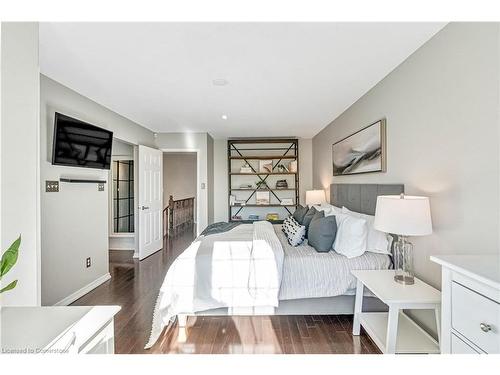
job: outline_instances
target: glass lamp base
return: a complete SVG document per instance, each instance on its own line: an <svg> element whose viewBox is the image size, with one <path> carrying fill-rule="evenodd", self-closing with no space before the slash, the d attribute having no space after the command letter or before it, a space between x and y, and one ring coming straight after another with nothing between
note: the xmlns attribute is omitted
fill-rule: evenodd
<svg viewBox="0 0 500 375"><path fill-rule="evenodd" d="M395 275L394 278L395 281L401 284L406 285L413 285L414 283L414 278L413 276Z"/></svg>

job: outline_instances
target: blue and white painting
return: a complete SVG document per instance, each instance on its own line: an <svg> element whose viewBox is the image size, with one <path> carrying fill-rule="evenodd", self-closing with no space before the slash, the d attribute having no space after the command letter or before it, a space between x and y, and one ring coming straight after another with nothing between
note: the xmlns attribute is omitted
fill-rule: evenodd
<svg viewBox="0 0 500 375"><path fill-rule="evenodd" d="M332 146L333 158L333 174L334 176L376 172L381 172L385 171L385 120L381 120L343 139Z"/></svg>

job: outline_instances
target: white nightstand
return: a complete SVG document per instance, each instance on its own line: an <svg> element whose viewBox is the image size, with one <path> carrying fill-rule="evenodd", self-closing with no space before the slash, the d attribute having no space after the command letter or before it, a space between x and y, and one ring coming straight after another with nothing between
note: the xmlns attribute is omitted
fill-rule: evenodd
<svg viewBox="0 0 500 375"><path fill-rule="evenodd" d="M416 323L401 310L405 309L429 309L434 310L438 332L440 331L440 313L441 293L436 289L416 278L414 285L402 285L394 281L394 270L356 270L351 273L357 278L357 284L353 328L353 335L359 335L361 325L383 353L440 353L439 343L428 334ZM372 293L389 307L389 312L362 312L364 286L368 288Z"/></svg>

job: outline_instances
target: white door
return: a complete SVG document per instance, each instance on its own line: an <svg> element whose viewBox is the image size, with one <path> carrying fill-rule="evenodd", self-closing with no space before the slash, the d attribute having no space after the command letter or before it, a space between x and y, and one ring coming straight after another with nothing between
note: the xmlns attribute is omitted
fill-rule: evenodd
<svg viewBox="0 0 500 375"><path fill-rule="evenodd" d="M162 190L163 180L162 176L163 170L163 156L162 151L144 146L138 145L139 193L138 198L139 210L138 220L139 232L139 259L141 260L162 248L163 244L163 226L162 222L163 216L163 194Z"/></svg>

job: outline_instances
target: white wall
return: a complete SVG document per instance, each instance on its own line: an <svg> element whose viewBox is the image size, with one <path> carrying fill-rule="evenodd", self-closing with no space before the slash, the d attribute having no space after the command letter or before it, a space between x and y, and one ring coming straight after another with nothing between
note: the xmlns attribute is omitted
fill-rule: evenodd
<svg viewBox="0 0 500 375"><path fill-rule="evenodd" d="M214 172L215 167L214 162L214 140L208 133L207 136L207 174L208 180L207 178L208 200L208 223L210 224L214 223L215 212L214 201Z"/></svg>
<svg viewBox="0 0 500 375"><path fill-rule="evenodd" d="M214 200L214 221L228 221L228 181L227 170L228 166L227 157L227 139L214 139L214 190L213 194ZM301 204L305 204L305 191L312 189L312 139L299 139L299 200Z"/></svg>
<svg viewBox="0 0 500 375"><path fill-rule="evenodd" d="M169 151L198 151L198 178L197 195L198 199L197 210L199 212L198 217L197 230L199 234L209 223L208 200L209 181L208 174L209 165L208 154L208 133L161 133L157 135L155 142L158 149Z"/></svg>
<svg viewBox="0 0 500 375"><path fill-rule="evenodd" d="M38 168L39 132L39 76L38 53L38 23L8 23L2 22L1 27L1 123L0 131L1 189L0 209L1 213L1 241L0 254L21 234L22 239L17 263L2 280L3 287L17 279L18 283L14 290L1 294L1 305L40 305L40 216L38 200L39 173Z"/></svg>
<svg viewBox="0 0 500 375"><path fill-rule="evenodd" d="M214 222L228 221L228 179L227 172L228 174L227 149L227 139L214 139L214 217Z"/></svg>
<svg viewBox="0 0 500 375"><path fill-rule="evenodd" d="M299 139L299 203L305 206L305 196L307 190L312 190L313 184L312 152L312 139Z"/></svg>
<svg viewBox="0 0 500 375"><path fill-rule="evenodd" d="M197 173L197 160L196 153L190 152L179 152L175 153L163 153L163 201L164 207L168 206L170 194L176 200L192 197L196 198L197 188L197 183L196 179Z"/></svg>
<svg viewBox="0 0 500 375"><path fill-rule="evenodd" d="M152 132L41 74L40 109L41 141L40 155L41 172L42 256L42 305L51 305L58 302L108 274L108 226L109 220L107 183L104 192L98 192L96 184L76 184L60 183L60 191L56 193L46 193L44 188L45 180L58 180L62 176L77 176L85 178L109 179L109 171L69 167L53 166L50 161L51 155L54 115L56 111L113 131L114 137L129 143L154 146L154 138ZM92 267L86 269L84 260L88 257L92 257Z"/></svg>
<svg viewBox="0 0 500 375"><path fill-rule="evenodd" d="M499 25L495 23L454 23L447 26L334 121L313 138L313 180L315 188L326 188L331 183L404 183L407 194L430 196L434 233L430 236L412 239L415 245L415 268L417 276L436 286L440 286L441 271L439 266L429 261L429 256L435 254L468 253L491 253L499 251L499 110ZM385 116L387 120L387 172L332 178L332 143Z"/></svg>

